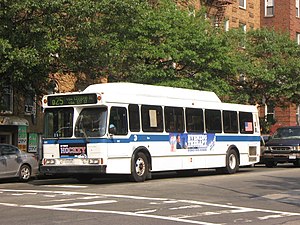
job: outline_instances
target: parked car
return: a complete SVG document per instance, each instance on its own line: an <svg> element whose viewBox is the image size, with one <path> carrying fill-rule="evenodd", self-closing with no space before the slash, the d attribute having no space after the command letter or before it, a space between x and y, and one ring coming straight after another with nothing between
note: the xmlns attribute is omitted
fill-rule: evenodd
<svg viewBox="0 0 300 225"><path fill-rule="evenodd" d="M22 181L27 181L34 176L36 176L38 172L38 163L37 159L34 154L24 152L20 150L16 147L12 145L6 144L0 144L0 178L11 178L16 177L20 179Z"/></svg>
<svg viewBox="0 0 300 225"><path fill-rule="evenodd" d="M260 161L256 164L264 164L263 154L264 154L266 148L266 144L269 139L270 139L270 135L261 135L260 144L260 148L261 152L260 157Z"/></svg>
<svg viewBox="0 0 300 225"><path fill-rule="evenodd" d="M275 167L279 163L292 163L296 166L300 166L300 126L289 126L285 127L279 127L276 131L269 139L265 144L265 148L262 154L262 161L265 163L266 167Z"/></svg>

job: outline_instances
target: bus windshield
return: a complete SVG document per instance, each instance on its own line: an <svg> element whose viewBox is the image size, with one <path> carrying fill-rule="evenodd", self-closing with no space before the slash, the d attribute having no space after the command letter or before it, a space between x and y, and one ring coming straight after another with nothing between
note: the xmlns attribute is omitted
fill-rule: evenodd
<svg viewBox="0 0 300 225"><path fill-rule="evenodd" d="M75 136L78 137L99 137L104 135L106 131L107 110L107 108L105 107L101 107L97 108L86 108L81 111L79 116L76 122L75 129Z"/></svg>
<svg viewBox="0 0 300 225"><path fill-rule="evenodd" d="M63 108L47 109L45 110L44 131L44 137L47 138L72 137L73 125L73 118L74 112L73 108L69 107L71 108Z"/></svg>

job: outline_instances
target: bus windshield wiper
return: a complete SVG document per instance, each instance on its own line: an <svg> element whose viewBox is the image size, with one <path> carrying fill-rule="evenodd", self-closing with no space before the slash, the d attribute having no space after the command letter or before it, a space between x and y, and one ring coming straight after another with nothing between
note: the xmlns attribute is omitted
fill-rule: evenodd
<svg viewBox="0 0 300 225"><path fill-rule="evenodd" d="M86 142L90 142L89 141L88 137L85 131L85 129L81 129L79 130L83 133L85 140L86 138Z"/></svg>
<svg viewBox="0 0 300 225"><path fill-rule="evenodd" d="M53 136L58 139L60 138L60 134L59 136L60 131L65 129L69 129L72 127L63 127L59 128L56 132L55 131Z"/></svg>

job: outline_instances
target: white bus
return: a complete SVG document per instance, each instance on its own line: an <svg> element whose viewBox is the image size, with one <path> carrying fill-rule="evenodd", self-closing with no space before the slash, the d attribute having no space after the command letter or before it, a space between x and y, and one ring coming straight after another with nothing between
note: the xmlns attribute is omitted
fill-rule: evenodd
<svg viewBox="0 0 300 225"><path fill-rule="evenodd" d="M91 85L81 92L47 95L43 97L43 106L45 117L42 161L40 172L46 174L71 174L79 180L86 181L99 174L129 174L133 181L141 182L151 177L151 173L161 171L192 171L205 168L214 168L222 172L231 174L237 172L240 166L251 165L258 162L260 157L260 131L257 107L248 105L222 103L215 93L211 92L131 83L107 83Z"/></svg>

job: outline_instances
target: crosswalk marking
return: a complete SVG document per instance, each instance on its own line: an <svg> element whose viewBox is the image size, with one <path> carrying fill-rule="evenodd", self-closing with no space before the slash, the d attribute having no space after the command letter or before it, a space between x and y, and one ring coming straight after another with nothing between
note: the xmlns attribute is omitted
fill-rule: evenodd
<svg viewBox="0 0 300 225"><path fill-rule="evenodd" d="M50 205L46 207L53 208L60 208L71 207L80 206L95 205L102 204L115 203L118 201L114 200L104 200L100 201L86 202L79 202L66 204Z"/></svg>
<svg viewBox="0 0 300 225"><path fill-rule="evenodd" d="M292 216L300 216L300 213L264 209L238 206L230 204L211 203L207 202L192 200L184 200L161 198L156 198L140 196L102 194L78 192L66 191L21 190L5 189L0 189L0 193L10 193L17 198L24 195L38 195L43 197L47 196L53 198L39 201L43 205L33 204L16 204L5 202L0 203L1 206L13 207L32 208L38 209L77 212L102 213L107 214L111 214L131 216L149 218L172 221L188 224L211 225L218 225L218 223L212 223L201 221L198 219L210 216L227 214L252 213L264 213L269 215L256 217L256 220L264 221L270 219L274 219ZM147 206L142 208L130 211L121 211L81 208L77 208L86 206L112 204L120 202L123 200L135 200L143 204L147 204ZM250 223L253 220L247 220L247 218L237 218L234 220L238 221L242 220ZM190 210L183 213L179 213L183 210ZM168 211L174 213L174 215L169 215ZM204 211L207 207L210 211ZM197 218L198 220L194 220L190 218ZM197 211L198 207L202 211ZM160 214L168 214L166 215L158 215ZM55 205L48 204L51 203ZM150 205L154 208L148 206Z"/></svg>

